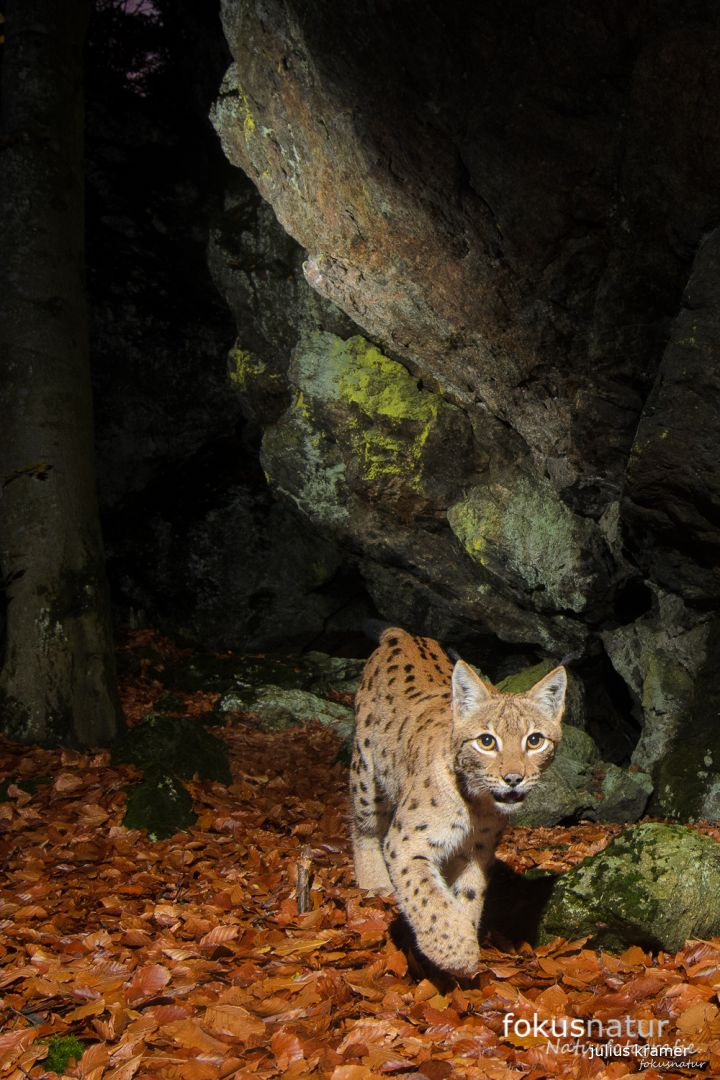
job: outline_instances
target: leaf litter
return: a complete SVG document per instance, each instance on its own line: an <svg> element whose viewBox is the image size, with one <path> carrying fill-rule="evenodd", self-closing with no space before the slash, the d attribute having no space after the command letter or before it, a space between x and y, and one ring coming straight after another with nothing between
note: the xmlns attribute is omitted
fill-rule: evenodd
<svg viewBox="0 0 720 1080"><path fill-rule="evenodd" d="M0 1009L0 1079L49 1077L48 1041L72 1036L84 1047L62 1075L97 1080L309 1077L348 1080L414 1076L426 1080L542 1080L547 1077L618 1080L641 1071L638 1058L593 1058L530 1030L533 1018L552 1019L666 1021L662 1042L695 1045L697 1058L708 1062L706 1076L720 1076L720 940L688 942L677 954L651 954L634 945L619 956L561 939L534 949L526 943L483 941L479 975L463 984L424 971L420 958L398 945L394 900L366 895L355 888L349 848L346 767L337 761L339 739L321 724L283 732L260 732L249 715L239 714L214 731L227 743L233 770L233 785L189 782L198 819L194 828L153 844L144 832L124 828L125 787L138 770L109 765L109 754L38 749L0 741L0 776L13 778L0 809ZM498 855L514 869L564 870L604 847L620 827L584 823L552 828L509 827ZM138 674L123 681L123 701L130 720L138 720L165 690L156 667L151 673L141 661ZM180 695L185 716L201 716L218 696L202 692ZM296 893L298 864L310 860L309 910L299 914ZM693 1075L665 1061L663 1068L643 1068L645 1077ZM529 1022L518 1035L502 1021L508 1012ZM165 642L170 660L182 659L183 652Z"/></svg>

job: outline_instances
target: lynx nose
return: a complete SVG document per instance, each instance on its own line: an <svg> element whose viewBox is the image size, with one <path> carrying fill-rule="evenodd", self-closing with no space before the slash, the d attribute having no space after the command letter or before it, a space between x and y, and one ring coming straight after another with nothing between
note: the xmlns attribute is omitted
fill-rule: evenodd
<svg viewBox="0 0 720 1080"><path fill-rule="evenodd" d="M503 779L506 784L512 788L516 787L520 784L523 779L523 775L516 773L509 773L505 775L504 774Z"/></svg>

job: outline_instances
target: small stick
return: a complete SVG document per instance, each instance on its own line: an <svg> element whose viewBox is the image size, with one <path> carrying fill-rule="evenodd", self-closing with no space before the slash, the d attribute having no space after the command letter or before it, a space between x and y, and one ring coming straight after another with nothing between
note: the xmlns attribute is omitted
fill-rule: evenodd
<svg viewBox="0 0 720 1080"><path fill-rule="evenodd" d="M311 907L309 894L312 881L312 855L311 848L306 844L301 850L297 865L297 879L296 894L297 908L299 915L309 911Z"/></svg>

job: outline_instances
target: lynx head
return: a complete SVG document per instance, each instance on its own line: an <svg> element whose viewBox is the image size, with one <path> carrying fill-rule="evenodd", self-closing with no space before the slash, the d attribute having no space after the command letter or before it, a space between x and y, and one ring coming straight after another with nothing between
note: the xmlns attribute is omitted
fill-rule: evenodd
<svg viewBox="0 0 720 1080"><path fill-rule="evenodd" d="M455 768L467 797L474 799L489 793L499 809L512 810L519 806L551 762L561 735L561 723L565 700L567 677L564 667L557 667L525 693L503 694L483 682L467 664L460 660L455 665L452 680L453 734L456 749Z"/></svg>

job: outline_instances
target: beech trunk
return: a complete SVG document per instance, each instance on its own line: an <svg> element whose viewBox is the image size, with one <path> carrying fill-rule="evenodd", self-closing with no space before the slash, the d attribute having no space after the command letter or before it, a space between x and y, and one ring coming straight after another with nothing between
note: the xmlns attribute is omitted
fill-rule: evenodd
<svg viewBox="0 0 720 1080"><path fill-rule="evenodd" d="M6 735L22 741L86 746L106 744L122 722L117 696L109 605L95 486L92 412L84 267L83 119L83 50L88 11L87 0L10 0L6 9L6 43L1 53L0 214L0 480L0 568L6 607L3 666L0 678L0 724Z"/></svg>

